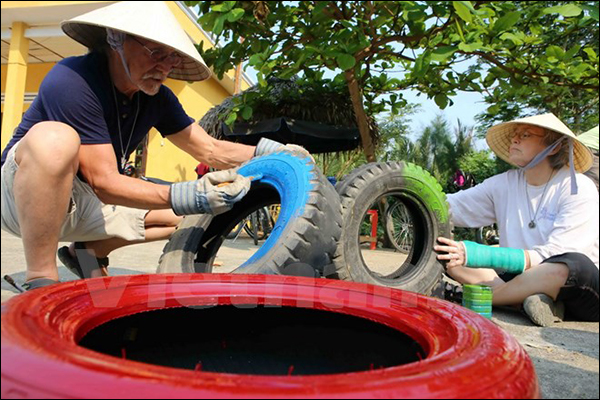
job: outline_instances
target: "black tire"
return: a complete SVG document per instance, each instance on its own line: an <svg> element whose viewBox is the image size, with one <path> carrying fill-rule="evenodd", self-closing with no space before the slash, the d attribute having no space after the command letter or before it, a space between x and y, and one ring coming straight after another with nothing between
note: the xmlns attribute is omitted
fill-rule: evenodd
<svg viewBox="0 0 600 400"><path fill-rule="evenodd" d="M271 274L320 276L333 269L333 258L341 232L341 207L339 197L332 186L310 158L295 153L283 152L253 160L241 167L238 173L248 176L263 176L253 182L252 188L246 197L235 205L231 211L215 217L205 215L189 216L184 219L165 248L161 258L158 273L211 273L214 259L226 236L243 218L266 206L281 203L281 213L269 237L253 257L233 272L244 274Z"/></svg>
<svg viewBox="0 0 600 400"><path fill-rule="evenodd" d="M443 267L436 257L433 247L438 236L452 237L452 226L447 202L441 187L433 177L418 166L408 163L374 163L366 165L354 171L345 179L336 186L342 202L344 227L335 258L336 273L340 279L356 281L401 289L429 295L441 282ZM387 196L394 196L402 201L410 212L414 227L414 243L406 261L393 276L384 277L372 272L364 262L359 243L359 236L361 224L370 206Z"/></svg>

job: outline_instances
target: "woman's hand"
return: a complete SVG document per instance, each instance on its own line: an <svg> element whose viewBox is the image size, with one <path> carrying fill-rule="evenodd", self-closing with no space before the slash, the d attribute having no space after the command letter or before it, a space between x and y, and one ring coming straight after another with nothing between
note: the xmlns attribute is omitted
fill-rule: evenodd
<svg viewBox="0 0 600 400"><path fill-rule="evenodd" d="M466 263L466 255L464 246L462 242L457 242L447 238L443 237L439 237L438 242L444 244L434 246L434 250L439 253L444 253L438 255L436 259L443 261L447 261L446 268L447 269L459 267L464 267Z"/></svg>

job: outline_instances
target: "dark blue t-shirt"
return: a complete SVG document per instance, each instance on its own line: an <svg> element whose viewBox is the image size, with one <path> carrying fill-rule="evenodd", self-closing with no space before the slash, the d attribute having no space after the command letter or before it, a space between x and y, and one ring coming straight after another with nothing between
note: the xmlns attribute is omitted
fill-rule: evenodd
<svg viewBox="0 0 600 400"><path fill-rule="evenodd" d="M113 87L108 68L108 61L105 55L98 53L91 53L84 56L67 58L58 63L47 75L42 82L38 95L24 116L13 137L2 154L1 165L5 162L8 151L36 124L43 121L57 121L69 125L79 134L82 145L93 144L112 144L119 165L122 155L122 146L127 159L143 140L151 128L155 127L163 137L179 132L194 122L184 111L179 101L169 88L163 85L155 96L149 96L139 90L131 100L117 90L113 94ZM139 100L139 114L132 132ZM120 118L122 145L120 137L117 118ZM122 173L121 166L117 166Z"/></svg>

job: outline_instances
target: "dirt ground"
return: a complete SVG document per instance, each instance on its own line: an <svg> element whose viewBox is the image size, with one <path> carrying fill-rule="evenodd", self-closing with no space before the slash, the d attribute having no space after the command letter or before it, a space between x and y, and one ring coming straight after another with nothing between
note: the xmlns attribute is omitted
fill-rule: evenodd
<svg viewBox="0 0 600 400"><path fill-rule="evenodd" d="M517 311L500 309L494 309L494 322L514 336L526 350L534 362L544 398L557 399L596 399L600 398L599 389L599 323L564 322L547 328L534 327L528 319ZM111 274L118 275L152 273L156 271L157 261L164 246L164 242L150 244L138 245L116 251L111 257ZM1 232L1 275L10 274L21 284L25 278L25 263L21 240ZM257 248L247 239L241 238L234 242L228 242L220 252L217 260L224 264L215 272L227 272L235 268L249 258ZM397 261L401 255L394 255L384 251L364 251L369 266L380 265L384 270L391 260ZM7 301L18 293L10 286L2 280L1 291L1 302ZM62 280L67 281L76 278L61 266L58 270Z"/></svg>

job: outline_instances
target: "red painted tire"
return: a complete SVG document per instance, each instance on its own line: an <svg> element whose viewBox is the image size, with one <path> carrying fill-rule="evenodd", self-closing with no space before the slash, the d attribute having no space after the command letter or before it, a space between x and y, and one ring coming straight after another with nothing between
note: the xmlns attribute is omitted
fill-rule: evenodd
<svg viewBox="0 0 600 400"><path fill-rule="evenodd" d="M117 277L67 283L31 292L17 297L2 306L1 325L1 398L282 398L539 398L538 382L531 360L515 340L491 322L459 306L408 292L369 285L338 281L280 276L212 275L165 275ZM188 306L242 304L311 308L361 317L401 331L416 340L428 356L422 361L392 368L348 374L305 376L256 376L187 371L123 360L91 351L76 345L88 332L112 320L149 311Z"/></svg>

